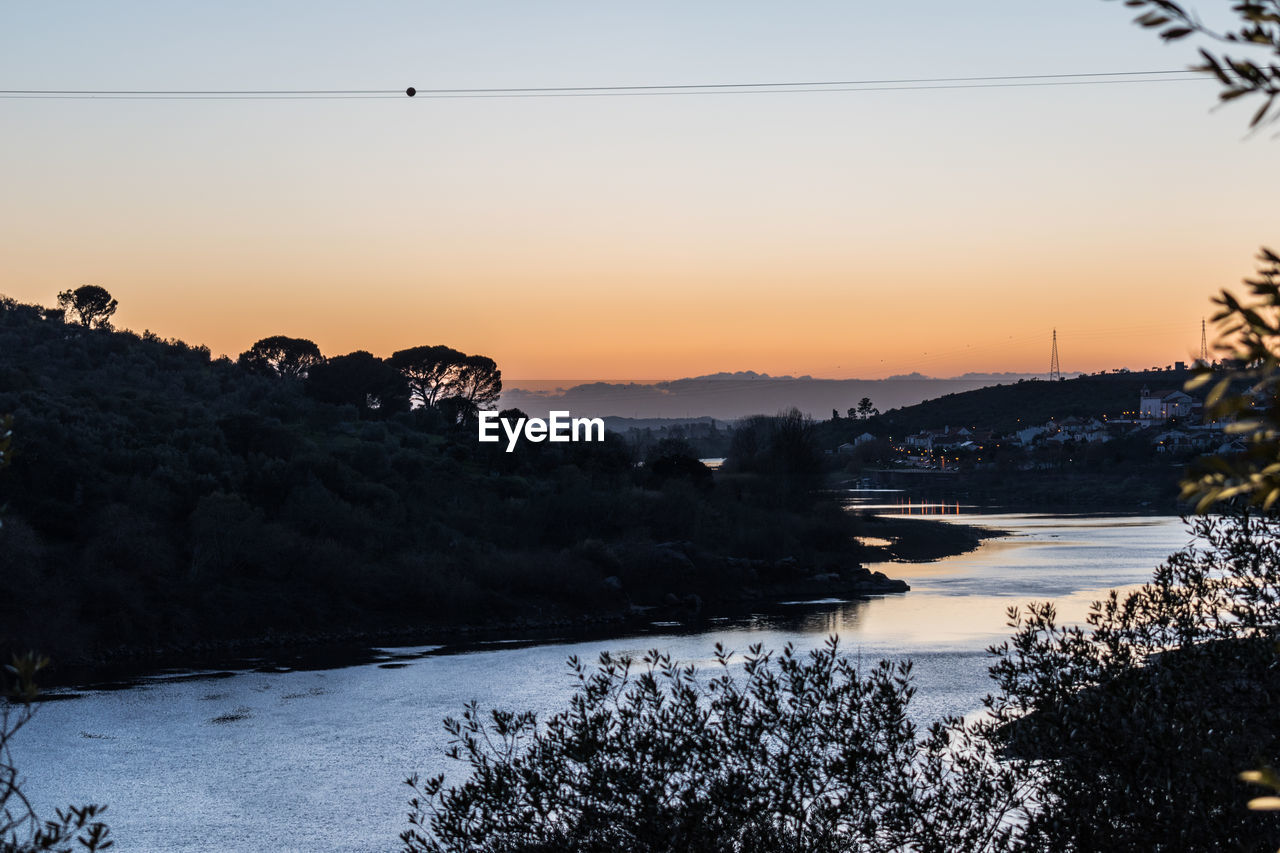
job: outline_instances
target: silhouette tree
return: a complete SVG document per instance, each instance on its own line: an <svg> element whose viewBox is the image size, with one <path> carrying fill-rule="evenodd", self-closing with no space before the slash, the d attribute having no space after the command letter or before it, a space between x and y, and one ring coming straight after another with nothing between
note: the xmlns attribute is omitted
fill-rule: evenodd
<svg viewBox="0 0 1280 853"><path fill-rule="evenodd" d="M317 345L310 340L283 336L272 336L258 341L248 350L239 356L238 363L255 373L272 374L291 379L306 379L310 370L324 360Z"/></svg>
<svg viewBox="0 0 1280 853"><path fill-rule="evenodd" d="M457 372L457 376L450 389L455 395L469 401L476 409L489 406L497 402L502 388L501 372L492 358L480 355L470 355L465 357Z"/></svg>
<svg viewBox="0 0 1280 853"><path fill-rule="evenodd" d="M699 458L696 449L685 440L677 438L663 438L646 454L645 465L647 485L652 488L660 488L670 480L687 480L700 489L709 489L713 484L713 473Z"/></svg>
<svg viewBox="0 0 1280 853"><path fill-rule="evenodd" d="M443 345L424 345L394 352L389 361L404 377L409 387L411 400L422 406L433 406L441 396L453 396L450 392L458 380L466 357L463 353Z"/></svg>
<svg viewBox="0 0 1280 853"><path fill-rule="evenodd" d="M727 471L760 474L772 480L777 489L774 497L801 502L818 485L822 466L822 454L816 440L813 421L793 407L775 416L753 416L740 422L733 434L724 467Z"/></svg>
<svg viewBox="0 0 1280 853"><path fill-rule="evenodd" d="M857 408L858 416L862 419L867 419L878 413L869 397L864 397L859 402Z"/></svg>
<svg viewBox="0 0 1280 853"><path fill-rule="evenodd" d="M111 327L110 318L116 311L118 303L105 288L95 285L84 285L73 290L69 289L57 295L58 306L64 311L64 315L72 315L84 328L95 327L109 330Z"/></svg>
<svg viewBox="0 0 1280 853"><path fill-rule="evenodd" d="M457 395L438 397L436 407L441 413L447 423L459 426L468 426L476 423L478 408L475 403L463 396Z"/></svg>
<svg viewBox="0 0 1280 853"><path fill-rule="evenodd" d="M330 358L310 368L305 389L315 399L335 404L351 404L363 409L375 409L387 414L407 410L409 402L408 387L402 375L389 363L362 349L348 354Z"/></svg>

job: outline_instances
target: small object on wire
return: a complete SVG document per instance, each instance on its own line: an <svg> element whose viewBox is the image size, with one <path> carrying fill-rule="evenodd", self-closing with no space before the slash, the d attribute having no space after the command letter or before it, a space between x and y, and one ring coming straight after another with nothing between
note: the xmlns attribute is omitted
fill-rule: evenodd
<svg viewBox="0 0 1280 853"><path fill-rule="evenodd" d="M469 98L516 98L638 96L779 94L868 91L895 91L917 89L964 89L1096 85L1101 84L1203 81L1209 79L1201 73L1188 69L948 77L734 83L479 88L444 88L419 90L411 86L403 90L37 90L0 90L0 99L319 99L390 98L421 96L426 99Z"/></svg>

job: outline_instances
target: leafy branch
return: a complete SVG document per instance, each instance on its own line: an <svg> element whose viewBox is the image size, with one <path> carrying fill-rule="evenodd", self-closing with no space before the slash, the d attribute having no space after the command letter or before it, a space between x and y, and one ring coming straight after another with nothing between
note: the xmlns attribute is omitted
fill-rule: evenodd
<svg viewBox="0 0 1280 853"><path fill-rule="evenodd" d="M1226 423L1226 432L1240 436L1246 445L1242 454L1209 456L1182 483L1182 499L1196 501L1196 512L1205 512L1218 503L1239 500L1270 510L1280 498L1280 314L1280 256L1265 247L1260 251L1258 273L1244 282L1250 295L1243 301L1224 289L1213 301L1220 307L1213 319L1219 326L1219 342L1215 348L1229 357L1226 370L1202 365L1187 386L1188 390L1212 385L1205 399L1206 417Z"/></svg>
<svg viewBox="0 0 1280 853"><path fill-rule="evenodd" d="M40 693L34 678L48 663L48 658L30 653L15 656L5 668L9 680L0 698L0 853L70 853L73 849L85 853L106 850L113 846L108 826L98 819L107 807L98 805L73 806L55 810L55 819L41 821L22 789L20 776L12 754L12 738L35 716L34 702Z"/></svg>
<svg viewBox="0 0 1280 853"><path fill-rule="evenodd" d="M1280 0L1242 0L1233 4L1230 9L1237 17L1237 23L1225 30L1207 26L1194 11L1170 0L1123 0L1126 6L1142 10L1135 20L1140 26L1155 30L1167 42L1179 41L1198 34L1220 44L1242 48L1262 48L1280 59ZM1280 91L1280 66L1274 61L1257 61L1241 56L1200 48L1203 64L1193 66L1192 70L1212 74L1220 84L1219 100L1224 103L1248 96L1261 98L1262 102L1250 121L1250 127L1254 128L1280 117L1280 112L1273 109Z"/></svg>

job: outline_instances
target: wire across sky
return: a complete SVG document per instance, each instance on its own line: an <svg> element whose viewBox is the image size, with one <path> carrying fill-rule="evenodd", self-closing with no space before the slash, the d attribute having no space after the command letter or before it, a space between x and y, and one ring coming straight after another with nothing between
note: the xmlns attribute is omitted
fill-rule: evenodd
<svg viewBox="0 0 1280 853"><path fill-rule="evenodd" d="M1162 70L947 77L687 84L530 87L371 89L119 90L29 89L0 90L0 99L112 99L157 100L351 99L403 98L440 99L591 97L756 94L1004 88L1202 81L1211 79L1196 70Z"/></svg>

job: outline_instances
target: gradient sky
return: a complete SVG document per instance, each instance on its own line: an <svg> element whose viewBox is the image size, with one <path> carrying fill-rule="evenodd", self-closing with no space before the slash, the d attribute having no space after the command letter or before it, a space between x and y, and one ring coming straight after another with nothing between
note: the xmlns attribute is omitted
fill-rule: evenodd
<svg viewBox="0 0 1280 853"><path fill-rule="evenodd" d="M0 100L0 294L49 305L64 288L99 283L121 300L116 325L202 343L230 355L273 333L313 338L326 354L440 343L494 357L509 378L669 378L728 370L873 378L916 370L935 375L1048 369L1050 330L1057 327L1064 371L1163 364L1195 354L1210 295L1250 274L1257 247L1275 241L1279 143L1268 133L1246 135L1249 106L1216 109L1212 82L999 89L601 98L446 100ZM1091 0L872 2L595 2L165 3L8 3L0 11L0 89L373 89L661 84L1065 73L1183 68L1195 59L1191 45L1164 46L1120 4Z"/></svg>

